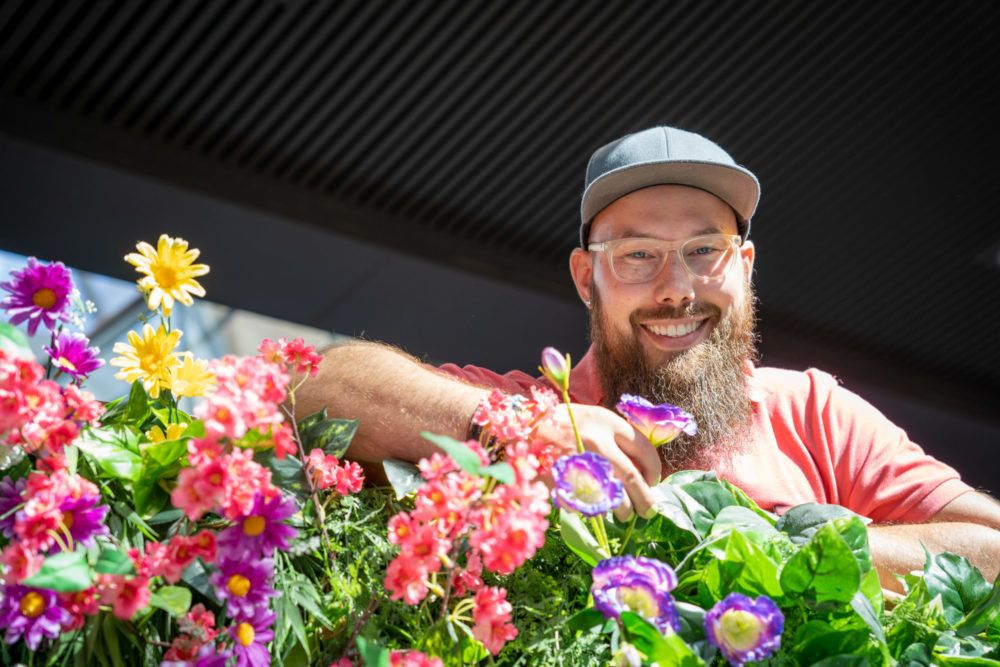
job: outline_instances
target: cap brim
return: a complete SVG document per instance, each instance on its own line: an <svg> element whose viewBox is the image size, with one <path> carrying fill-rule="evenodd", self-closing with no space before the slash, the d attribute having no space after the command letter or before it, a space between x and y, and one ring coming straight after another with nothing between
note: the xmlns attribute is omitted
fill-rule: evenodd
<svg viewBox="0 0 1000 667"><path fill-rule="evenodd" d="M740 167L714 163L673 161L668 163L661 162L633 165L609 172L594 181L584 193L581 206L581 216L584 226L588 225L599 212L619 198L639 189L655 185L686 185L704 190L718 197L732 207L743 223L751 219L759 199L759 183L752 173Z"/></svg>

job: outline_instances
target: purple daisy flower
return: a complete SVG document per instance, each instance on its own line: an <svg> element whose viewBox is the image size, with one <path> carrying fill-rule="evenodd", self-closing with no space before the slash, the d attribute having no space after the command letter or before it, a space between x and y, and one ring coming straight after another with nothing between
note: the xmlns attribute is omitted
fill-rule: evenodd
<svg viewBox="0 0 1000 667"><path fill-rule="evenodd" d="M54 640L61 634L63 625L72 622L72 616L69 611L59 606L59 598L55 591L17 585L0 587L0 627L6 627L5 643L12 644L22 637L30 650L37 651L43 636Z"/></svg>
<svg viewBox="0 0 1000 667"><path fill-rule="evenodd" d="M274 635L270 628L276 618L276 614L263 605L254 609L252 614L236 617L233 625L227 628L227 632L234 640L234 652L237 658L235 667L267 667L271 664L270 655L264 644L274 639Z"/></svg>
<svg viewBox="0 0 1000 667"><path fill-rule="evenodd" d="M26 479L22 478L15 482L7 475L0 482L0 534L9 539L14 537L15 510L23 501L22 494L26 484Z"/></svg>
<svg viewBox="0 0 1000 667"><path fill-rule="evenodd" d="M668 592L677 586L676 574L671 567L660 561L646 557L620 556L604 560L597 564L593 570L591 591L594 601L594 606L607 619L618 619L623 611L631 611L650 621L664 634L669 630L678 632L680 628L679 615L673 598Z"/></svg>
<svg viewBox="0 0 1000 667"><path fill-rule="evenodd" d="M252 616L255 605L267 606L269 598L282 595L269 585L273 575L274 563L272 559L267 558L259 560L240 560L224 557L218 560L219 571L212 575L211 582L215 587L220 600L229 600L228 609L230 616Z"/></svg>
<svg viewBox="0 0 1000 667"><path fill-rule="evenodd" d="M704 616L704 626L707 639L722 651L728 661L736 667L741 667L746 662L763 660L776 651L780 646L784 617L774 602L766 596L761 596L754 600L745 595L733 592L714 605Z"/></svg>
<svg viewBox="0 0 1000 667"><path fill-rule="evenodd" d="M552 493L553 503L558 507L577 512L585 516L600 516L622 503L624 495L622 482L614 477L613 469L609 461L601 455L593 452L584 453L560 457L552 467L552 473L555 483Z"/></svg>
<svg viewBox="0 0 1000 667"><path fill-rule="evenodd" d="M654 405L644 398L627 394L623 394L616 408L634 427L645 435L654 446L658 447L671 441L683 432L690 436L696 434L697 427L692 415L677 407L669 404Z"/></svg>
<svg viewBox="0 0 1000 667"><path fill-rule="evenodd" d="M295 537L297 533L296 529L281 523L295 513L297 509L294 499L278 495L269 501L259 492L254 499L251 512L238 520L235 525L220 532L217 539L217 543L220 553L227 557L235 559L255 559L272 556L275 549L287 550L290 545L289 540Z"/></svg>
<svg viewBox="0 0 1000 667"><path fill-rule="evenodd" d="M50 356L55 366L77 380L82 380L88 375L102 366L105 362L98 357L100 351L98 347L87 347L90 341L84 334L75 332L63 332L56 339L52 347L43 347L44 351Z"/></svg>
<svg viewBox="0 0 1000 667"><path fill-rule="evenodd" d="M0 306L9 313L11 323L16 325L28 319L28 334L34 335L40 323L44 323L47 328L53 330L56 320L69 321L68 311L73 284L69 271L61 261L43 265L34 257L28 257L28 265L24 270L11 272L12 281L0 283L0 286L12 294L0 301Z"/></svg>
<svg viewBox="0 0 1000 667"><path fill-rule="evenodd" d="M190 661L164 661L160 663L160 667L226 667L230 659L233 655L232 651L225 649L220 649L213 644L205 644L200 649L196 660Z"/></svg>
<svg viewBox="0 0 1000 667"><path fill-rule="evenodd" d="M63 501L59 508L63 515L63 524L69 532L75 543L88 548L96 546L95 536L106 536L110 534L108 526L104 525L103 521L109 510L109 506L96 504L101 500L101 495L84 495L77 498L68 495ZM53 553L59 550L58 545L53 545L49 553Z"/></svg>

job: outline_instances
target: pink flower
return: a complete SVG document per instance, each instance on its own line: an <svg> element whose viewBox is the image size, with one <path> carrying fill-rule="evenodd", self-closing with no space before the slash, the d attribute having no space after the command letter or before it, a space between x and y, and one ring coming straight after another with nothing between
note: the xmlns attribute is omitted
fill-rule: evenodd
<svg viewBox="0 0 1000 667"><path fill-rule="evenodd" d="M3 582L10 585L19 584L25 579L39 572L44 561L44 556L38 551L21 541L15 541L2 549L0 553L0 564L7 566L3 576Z"/></svg>
<svg viewBox="0 0 1000 667"><path fill-rule="evenodd" d="M364 477L362 468L356 462L346 462L341 466L338 459L331 455L327 455L322 449L314 448L310 453L306 462L306 467L313 479L317 487L321 490L334 487L335 492L342 496L359 491L363 485Z"/></svg>
<svg viewBox="0 0 1000 667"><path fill-rule="evenodd" d="M428 592L427 583L427 570L419 560L398 556L387 567L384 585L390 593L390 598L395 601L402 599L408 604L413 605L417 604L425 598Z"/></svg>
<svg viewBox="0 0 1000 667"><path fill-rule="evenodd" d="M53 365L76 380L80 381L103 365L104 361L98 357L100 350L96 347L88 347L90 341L83 333L73 332L62 332L55 340L52 347L43 347L44 351L51 356Z"/></svg>
<svg viewBox="0 0 1000 667"><path fill-rule="evenodd" d="M278 496L281 492L271 485L271 471L253 460L253 450L235 448L220 461L226 468L223 497L220 503L225 517L232 521L252 513L254 502L259 493L268 499Z"/></svg>
<svg viewBox="0 0 1000 667"><path fill-rule="evenodd" d="M273 445L275 454L278 459L283 459L289 454L294 456L298 450L297 444L293 437L291 427L287 424L281 424L273 430L272 435Z"/></svg>
<svg viewBox="0 0 1000 667"><path fill-rule="evenodd" d="M217 636L219 631L215 628L215 618L213 613L205 608L204 604L198 603L192 607L183 618L178 619L178 628L181 632L185 633L202 642L212 641Z"/></svg>
<svg viewBox="0 0 1000 667"><path fill-rule="evenodd" d="M294 373L306 373L313 378L319 371L319 365L324 358L315 352L315 346L307 346L302 338L296 338L289 343L283 336L276 342L266 338L258 348L262 358L275 363L294 365Z"/></svg>
<svg viewBox="0 0 1000 667"><path fill-rule="evenodd" d="M458 569L453 575L452 584L454 588L456 597L464 597L468 591L477 592L485 585L481 577L483 568L481 556L475 551L470 550L466 555L467 562L465 568Z"/></svg>
<svg viewBox="0 0 1000 667"><path fill-rule="evenodd" d="M11 293L0 302L0 306L10 314L10 323L16 325L26 320L29 335L34 335L40 323L50 330L54 329L56 320L69 321L70 294L74 290L70 273L61 261L43 265L34 257L29 257L27 261L28 266L20 271L11 271L11 281L0 284L3 289Z"/></svg>
<svg viewBox="0 0 1000 667"><path fill-rule="evenodd" d="M173 506L184 511L186 517L192 521L197 521L202 515L216 507L223 491L223 487L206 484L200 469L193 467L181 469L178 475L177 484L171 493L171 502Z"/></svg>
<svg viewBox="0 0 1000 667"><path fill-rule="evenodd" d="M506 642L516 637L518 633L517 629L510 623L512 607L506 600L506 590L498 587L484 587L477 592L474 599L475 606L473 612L474 626L472 630L473 636L483 644L488 652L494 655L498 654Z"/></svg>
<svg viewBox="0 0 1000 667"><path fill-rule="evenodd" d="M394 651L390 652L389 661L390 667L443 667L443 662L441 658L428 656L420 651L413 650L407 651Z"/></svg>
<svg viewBox="0 0 1000 667"><path fill-rule="evenodd" d="M475 530L470 537L469 543L483 553L483 565L489 571L505 575L510 574L532 556L544 543L548 523L546 519L523 511L511 511L500 515L492 528Z"/></svg>
<svg viewBox="0 0 1000 667"><path fill-rule="evenodd" d="M112 606L114 615L118 618L128 620L138 611L147 607L150 601L149 577L139 576L126 577L121 575L99 575L103 577L111 577L110 581L103 579L103 586L99 583L101 601Z"/></svg>

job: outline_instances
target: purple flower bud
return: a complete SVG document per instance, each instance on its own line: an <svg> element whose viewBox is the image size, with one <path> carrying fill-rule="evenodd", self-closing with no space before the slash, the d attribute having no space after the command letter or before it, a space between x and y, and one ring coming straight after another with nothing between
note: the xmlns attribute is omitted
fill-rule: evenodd
<svg viewBox="0 0 1000 667"><path fill-rule="evenodd" d="M644 398L627 394L623 394L616 408L634 427L645 435L655 447L668 443L682 432L693 436L697 431L697 426L692 415L677 407L669 404L654 405Z"/></svg>
<svg viewBox="0 0 1000 667"><path fill-rule="evenodd" d="M663 633L669 631L678 632L680 628L679 615L673 598L668 592L677 586L677 577L672 568L663 562L646 557L620 556L601 561L593 570L591 591L594 601L594 606L606 619L619 618L623 611L631 611L651 622Z"/></svg>
<svg viewBox="0 0 1000 667"><path fill-rule="evenodd" d="M784 617L774 602L766 596L761 596L754 600L740 593L731 593L715 605L704 616L704 626L707 639L720 649L730 663L736 667L741 667L746 662L763 660L776 651L780 646Z"/></svg>
<svg viewBox="0 0 1000 667"><path fill-rule="evenodd" d="M564 355L552 347L547 347L543 349L542 358L542 365L540 369L545 377L549 380L560 390L568 390L569 366L569 360L568 355Z"/></svg>
<svg viewBox="0 0 1000 667"><path fill-rule="evenodd" d="M580 454L560 457L551 469L555 484L552 493L553 503L558 507L579 513L585 516L599 516L616 507L623 501L624 495L622 482L614 477L613 469L609 461L598 453L585 452Z"/></svg>

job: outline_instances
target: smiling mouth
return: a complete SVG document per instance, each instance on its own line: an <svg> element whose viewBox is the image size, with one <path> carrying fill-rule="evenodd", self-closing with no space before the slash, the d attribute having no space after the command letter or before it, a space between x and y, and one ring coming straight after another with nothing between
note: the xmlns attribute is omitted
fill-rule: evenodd
<svg viewBox="0 0 1000 667"><path fill-rule="evenodd" d="M665 326L650 324L641 325L650 332L660 336L664 336L672 338L679 338L691 334L703 325L706 320L679 324L672 324Z"/></svg>

